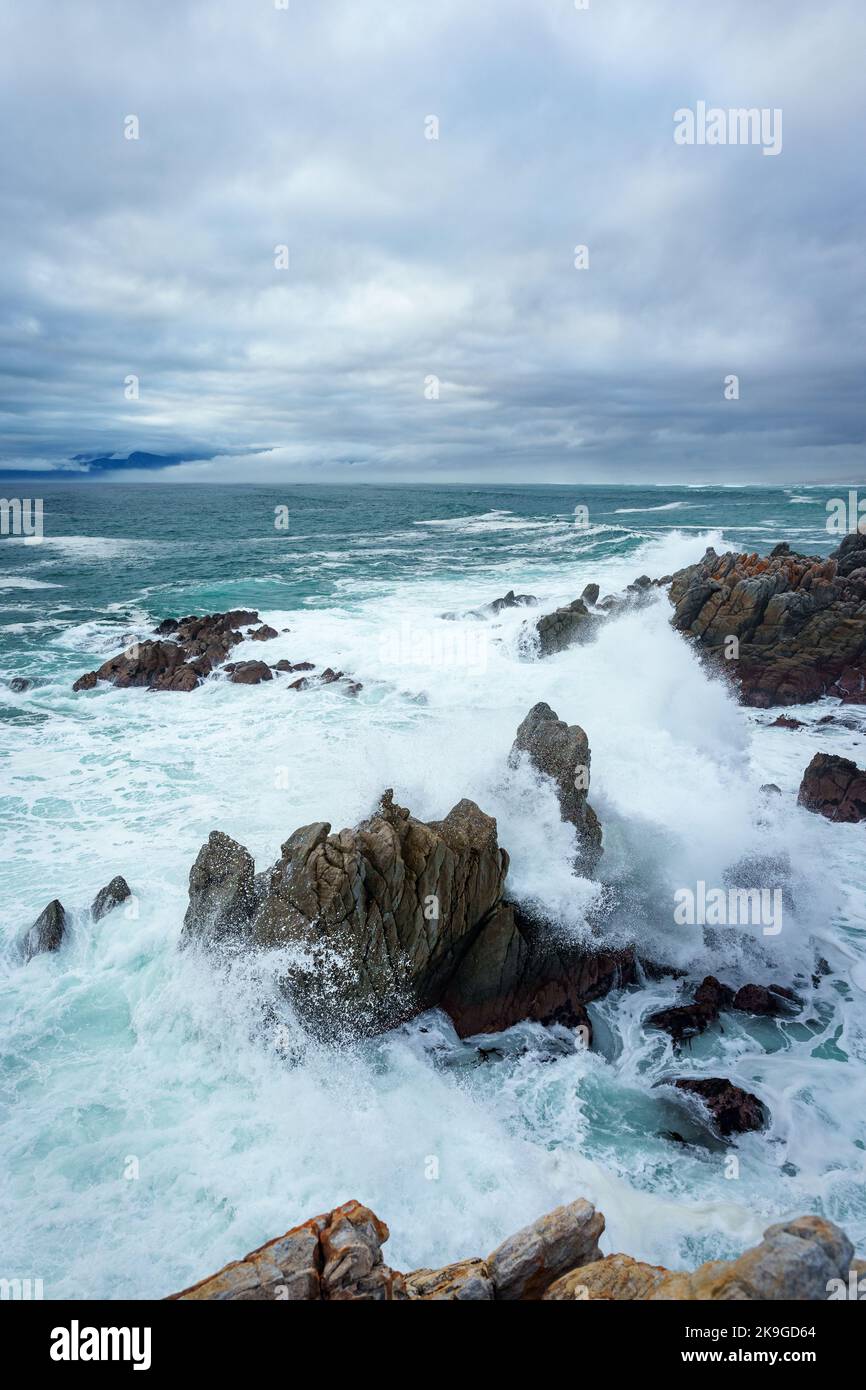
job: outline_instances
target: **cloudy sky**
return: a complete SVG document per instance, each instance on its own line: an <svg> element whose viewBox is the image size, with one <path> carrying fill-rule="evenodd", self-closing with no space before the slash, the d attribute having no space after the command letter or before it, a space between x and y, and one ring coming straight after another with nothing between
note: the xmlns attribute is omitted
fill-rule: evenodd
<svg viewBox="0 0 866 1390"><path fill-rule="evenodd" d="M72 471L83 477L192 481L587 481L660 482L861 481L864 426L864 139L866 7L862 0L591 0L584 11L571 0L287 0L79 0L0 0L0 470ZM775 158L754 145L677 145L673 112L698 105L782 109L783 148ZM725 400L725 377L739 376L739 400ZM575 246L588 246L589 268L575 269ZM139 139L124 138L136 116Z"/></svg>

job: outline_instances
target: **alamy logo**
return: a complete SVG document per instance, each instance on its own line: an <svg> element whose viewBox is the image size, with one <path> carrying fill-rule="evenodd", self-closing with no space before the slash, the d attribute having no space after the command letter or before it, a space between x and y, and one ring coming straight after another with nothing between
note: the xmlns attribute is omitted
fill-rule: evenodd
<svg viewBox="0 0 866 1390"><path fill-rule="evenodd" d="M682 888L675 891L674 922L678 925L734 926L762 926L764 936L776 936L782 929L783 895L782 889L709 888L701 879L695 889Z"/></svg>
<svg viewBox="0 0 866 1390"><path fill-rule="evenodd" d="M128 1328L80 1326L78 1320L72 1320L70 1327L55 1327L51 1334L50 1358L56 1361L132 1361L134 1370L148 1370L151 1365L151 1328Z"/></svg>
<svg viewBox="0 0 866 1390"><path fill-rule="evenodd" d="M849 490L847 500L843 498L832 498L827 501L825 508L827 512L826 530L831 534L866 534L866 498L859 500L857 490Z"/></svg>
<svg viewBox="0 0 866 1390"><path fill-rule="evenodd" d="M782 152L782 108L728 108L708 107L706 101L698 100L695 109L681 108L674 112L674 142L680 145L761 145L763 155L774 156Z"/></svg>
<svg viewBox="0 0 866 1390"><path fill-rule="evenodd" d="M0 535L6 536L11 535L23 537L35 544L43 539L43 499L15 498L0 498Z"/></svg>

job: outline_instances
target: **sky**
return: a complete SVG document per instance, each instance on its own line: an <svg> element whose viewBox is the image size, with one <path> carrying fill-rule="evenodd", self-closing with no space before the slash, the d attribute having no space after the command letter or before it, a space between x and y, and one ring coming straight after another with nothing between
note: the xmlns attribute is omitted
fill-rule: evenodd
<svg viewBox="0 0 866 1390"><path fill-rule="evenodd" d="M765 483L862 481L866 339L863 254L866 3L854 0L587 0L398 0L76 0L0 0L0 489L17 476L193 482L480 482ZM675 113L699 106L781 111L781 150L767 155L760 144L678 144Z"/></svg>

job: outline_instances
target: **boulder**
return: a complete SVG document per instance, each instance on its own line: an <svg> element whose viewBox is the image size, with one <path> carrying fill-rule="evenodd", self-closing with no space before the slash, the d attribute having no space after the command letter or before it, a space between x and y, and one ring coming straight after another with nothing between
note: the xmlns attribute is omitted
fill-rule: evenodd
<svg viewBox="0 0 866 1390"><path fill-rule="evenodd" d="M105 886L98 892L91 907L91 916L94 921L99 921L121 903L131 896L131 891L124 877L117 875Z"/></svg>
<svg viewBox="0 0 866 1390"><path fill-rule="evenodd" d="M23 948L26 960L30 960L35 955L57 950L61 944L67 925L66 911L60 901L56 899L49 903L26 933L23 943Z"/></svg>
<svg viewBox="0 0 866 1390"><path fill-rule="evenodd" d="M123 652L107 661L98 670L84 674L72 685L75 691L92 689L101 679L122 688L138 687L158 691L190 692L212 671L225 662L232 648L242 640L239 628L259 621L255 610L232 610L228 612L163 620L155 630L155 639L135 642ZM273 629L266 629L268 634L277 635Z"/></svg>
<svg viewBox="0 0 866 1390"><path fill-rule="evenodd" d="M852 760L828 753L816 753L804 772L798 795L799 804L832 820L850 823L862 821L866 816L866 771L859 769Z"/></svg>
<svg viewBox="0 0 866 1390"><path fill-rule="evenodd" d="M256 659L235 663L229 663L225 668L231 682L240 684L253 685L272 680L273 676L272 669L265 663Z"/></svg>
<svg viewBox="0 0 866 1390"><path fill-rule="evenodd" d="M471 801L460 801L442 821L423 823L397 804L388 790L371 818L335 835L326 821L300 827L283 845L279 861L257 877L251 855L231 838L214 831L193 865L183 939L214 943L232 935L253 950L293 945L299 957L286 978L286 989L309 1026L329 1037L382 1031L434 1006L448 1011L460 1036L506 1028L524 1018L553 1023L589 1029L584 1003L635 977L632 952L591 952L570 942L558 942L550 931L503 898L509 855L498 846L496 822Z"/></svg>
<svg viewBox="0 0 866 1390"><path fill-rule="evenodd" d="M539 656L544 657L559 653L576 644L591 640L596 634L600 619L590 614L585 602L580 598L539 618L534 626L537 635Z"/></svg>
<svg viewBox="0 0 866 1390"><path fill-rule="evenodd" d="M792 990L779 985L764 986L753 984L748 984L738 989L731 1002L731 1007L735 1010L755 1015L772 1017L789 1015L797 1010L800 1004Z"/></svg>
<svg viewBox="0 0 866 1390"><path fill-rule="evenodd" d="M274 639L279 635L276 629L266 624L262 624L261 626L251 631L248 635L250 640L262 641Z"/></svg>
<svg viewBox="0 0 866 1390"><path fill-rule="evenodd" d="M699 1097L711 1117L719 1134L723 1137L763 1129L766 1123L766 1113L762 1102L754 1095L734 1085L726 1078L680 1078L673 1083L677 1089Z"/></svg>
<svg viewBox="0 0 866 1390"><path fill-rule="evenodd" d="M435 1301L494 1301L495 1292L486 1262L479 1259L471 1259L455 1263L436 1270L421 1269L404 1276L404 1287L407 1298Z"/></svg>
<svg viewBox="0 0 866 1390"><path fill-rule="evenodd" d="M605 1226L604 1217L587 1201L579 1199L546 1215L509 1238L494 1250L486 1262L495 1290L495 1299L506 1301L540 1299L551 1283L567 1272L601 1258L597 1241Z"/></svg>
<svg viewBox="0 0 866 1390"><path fill-rule="evenodd" d="M590 774L590 751L586 732L578 725L567 726L546 703L540 702L531 709L519 727L508 761L514 766L521 754L526 754L538 772L551 779L555 787L562 817L577 829L580 847L575 866L576 872L582 876L591 876L601 855L602 832L598 817L588 801Z"/></svg>
<svg viewBox="0 0 866 1390"><path fill-rule="evenodd" d="M645 1264L623 1254L614 1254L571 1271L554 1282L543 1295L544 1301L620 1301L647 1300L665 1279L670 1278L670 1272L663 1267Z"/></svg>
<svg viewBox="0 0 866 1390"><path fill-rule="evenodd" d="M701 561L674 574L669 592L674 608L673 625L697 643L709 661L736 681L743 704L760 707L806 703L829 693L853 700L863 700L866 671L866 578L864 538L847 537L829 559L799 555L777 547L770 556L728 553L721 555L709 548ZM731 636L738 640L737 659L726 659Z"/></svg>
<svg viewBox="0 0 866 1390"><path fill-rule="evenodd" d="M720 1261L708 1262L691 1273L672 1274L649 1295L651 1301L684 1299L701 1300L827 1301L829 1281L841 1278L847 1281L854 1249L842 1230L819 1216L804 1216L791 1221L777 1223L766 1229L762 1243L731 1262Z"/></svg>

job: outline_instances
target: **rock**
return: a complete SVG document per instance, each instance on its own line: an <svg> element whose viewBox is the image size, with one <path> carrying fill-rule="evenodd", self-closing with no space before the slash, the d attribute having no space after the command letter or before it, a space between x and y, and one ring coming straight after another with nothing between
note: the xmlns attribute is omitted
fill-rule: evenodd
<svg viewBox="0 0 866 1390"><path fill-rule="evenodd" d="M853 1251L852 1243L836 1225L818 1216L804 1216L792 1221L776 1223L766 1230L763 1242L731 1262L708 1262L692 1273L672 1274L649 1295L651 1301L684 1299L705 1301L713 1300L827 1301L830 1280L841 1278L847 1282Z"/></svg>
<svg viewBox="0 0 866 1390"><path fill-rule="evenodd" d="M774 783L761 784L760 792L766 795L781 795L781 788Z"/></svg>
<svg viewBox="0 0 866 1390"><path fill-rule="evenodd" d="M788 1015L797 1010L800 1004L792 990L778 985L767 987L754 984L749 984L740 988L735 994L732 1005L735 1010L761 1016L771 1016Z"/></svg>
<svg viewBox="0 0 866 1390"><path fill-rule="evenodd" d="M495 614L504 609L536 605L538 601L537 597L527 594L516 595L513 589L507 592L502 598L495 599L486 606L488 611Z"/></svg>
<svg viewBox="0 0 866 1390"><path fill-rule="evenodd" d="M848 546L849 536L829 559L798 555L777 547L769 557L728 553L720 556L710 548L700 562L674 574L669 593L674 607L673 625L700 645L709 660L737 682L743 703L757 707L806 703L831 692L845 699L866 699L866 569L860 566L866 555L863 545ZM730 637L737 637L739 647L736 659L724 659ZM845 672L845 685L836 686Z"/></svg>
<svg viewBox="0 0 866 1390"><path fill-rule="evenodd" d="M585 604L594 606L598 602L600 591L598 583L591 583L586 585L580 597L582 602Z"/></svg>
<svg viewBox="0 0 866 1390"><path fill-rule="evenodd" d="M16 693L23 693L32 688L35 682L32 679L24 677L12 677L8 682L8 687L11 692Z"/></svg>
<svg viewBox="0 0 866 1390"><path fill-rule="evenodd" d="M189 903L183 925L182 940L199 939L215 943L248 927L257 902L254 886L254 861L245 848L222 832L213 831L199 853L189 875Z"/></svg>
<svg viewBox="0 0 866 1390"><path fill-rule="evenodd" d="M363 687L362 683L350 680L346 682L344 693L350 697L355 697L362 691Z"/></svg>
<svg viewBox="0 0 866 1390"><path fill-rule="evenodd" d="M595 812L588 802L588 792L590 777L590 751L586 732L578 725L567 726L546 703L540 702L531 709L519 727L508 760L513 766L521 754L526 753L536 770L554 782L563 820L575 826L578 832L580 847L575 866L576 873L585 877L591 876L600 856L602 843L602 830Z"/></svg>
<svg viewBox="0 0 866 1390"><path fill-rule="evenodd" d="M540 1298L551 1284L567 1272L599 1259L598 1239L604 1229L604 1217L587 1201L580 1199L566 1206L561 1206L504 1241L487 1259L487 1266L494 1285L496 1300L510 1301Z"/></svg>
<svg viewBox="0 0 866 1390"><path fill-rule="evenodd" d="M770 723L769 727L786 728L784 729L795 730L804 727L804 722L784 715L780 715L775 720Z"/></svg>
<svg viewBox="0 0 866 1390"><path fill-rule="evenodd" d="M266 624L262 624L261 626L251 631L248 635L250 640L263 641L275 638L279 635L276 629Z"/></svg>
<svg viewBox="0 0 866 1390"><path fill-rule="evenodd" d="M225 669L229 674L230 682L251 685L274 679L271 668L265 663L257 660L249 660L241 662L228 664Z"/></svg>
<svg viewBox="0 0 866 1390"><path fill-rule="evenodd" d="M832 820L849 823L862 821L866 816L866 771L859 769L853 761L833 754L816 753L804 772L798 795L799 804Z"/></svg>
<svg viewBox="0 0 866 1390"><path fill-rule="evenodd" d="M169 1296L171 1300L384 1301L391 1301L401 1278L382 1263L381 1246L388 1238L388 1229L369 1209L352 1200L332 1212L307 1221L251 1252L242 1260L232 1262L213 1275L180 1292Z"/></svg>
<svg viewBox="0 0 866 1390"><path fill-rule="evenodd" d="M73 691L92 689L100 679L122 688L141 687L156 691L190 692L212 671L225 662L231 649L243 639L238 629L258 621L258 613L253 610L232 610L228 612L163 620L156 629L156 640L146 640L134 643L119 655L108 660L97 671L87 673L74 683ZM267 633L276 635L272 628ZM172 641L161 640L170 636Z"/></svg>
<svg viewBox="0 0 866 1390"><path fill-rule="evenodd" d="M733 989L721 983L716 977L707 975L695 991L694 998L696 1003L709 1005L718 1010L732 1006L735 993Z"/></svg>
<svg viewBox="0 0 866 1390"><path fill-rule="evenodd" d="M301 677L289 684L288 689L301 691L309 688L311 683L309 679L305 677Z"/></svg>
<svg viewBox="0 0 866 1390"><path fill-rule="evenodd" d="M57 950L61 944L67 924L66 912L59 900L55 899L49 903L30 928L24 937L23 946L25 957L28 961L35 955Z"/></svg>
<svg viewBox="0 0 866 1390"><path fill-rule="evenodd" d="M293 944L303 957L286 978L286 988L309 1026L329 1037L381 1031L434 1006L447 1010L461 1036L505 1028L525 1018L588 1029L584 1003L635 977L632 952L592 952L561 941L502 898L509 856L497 843L496 822L470 801L460 801L442 822L423 823L395 804L389 790L372 818L335 835L325 821L299 828L283 845L281 858L271 870L258 876L248 852L228 837L214 831L193 865L183 937L215 941L231 933L253 950Z"/></svg>
<svg viewBox="0 0 866 1390"><path fill-rule="evenodd" d="M537 634L539 655L543 657L561 652L578 642L586 642L595 636L600 619L590 614L585 603L581 598L539 618L535 624L535 630Z"/></svg>
<svg viewBox="0 0 866 1390"><path fill-rule="evenodd" d="M647 1300L659 1285L670 1276L670 1272L663 1267L643 1263L623 1254L614 1254L571 1271L553 1283L543 1296L545 1301L602 1301L620 1301Z"/></svg>
<svg viewBox="0 0 866 1390"><path fill-rule="evenodd" d="M436 1270L420 1269L404 1276L404 1287L408 1298L435 1301L492 1301L495 1296L494 1287L485 1260L471 1259L452 1264Z"/></svg>
<svg viewBox="0 0 866 1390"><path fill-rule="evenodd" d="M681 1078L674 1082L675 1088L699 1097L712 1117L719 1134L723 1137L763 1129L766 1123L766 1112L758 1097L734 1085L726 1078Z"/></svg>
<svg viewBox="0 0 866 1390"><path fill-rule="evenodd" d="M117 875L105 886L98 893L91 907L91 915L94 921L99 921L121 903L131 896L131 891L124 877Z"/></svg>
<svg viewBox="0 0 866 1390"><path fill-rule="evenodd" d="M675 1006L654 1012L645 1019L646 1026L661 1031L667 1032L675 1042L679 1043L690 1039L705 1031L718 1017L718 1006L707 1003L695 1003L681 1006Z"/></svg>

